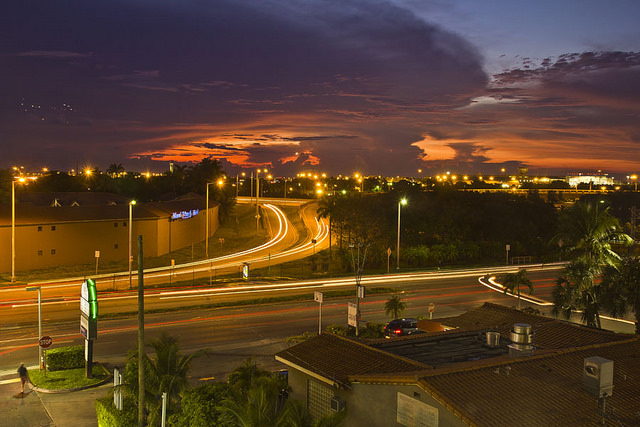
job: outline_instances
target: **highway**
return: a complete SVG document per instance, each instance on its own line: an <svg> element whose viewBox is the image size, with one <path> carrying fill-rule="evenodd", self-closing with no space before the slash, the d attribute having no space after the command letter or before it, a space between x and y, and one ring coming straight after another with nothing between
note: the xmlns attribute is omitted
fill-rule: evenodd
<svg viewBox="0 0 640 427"><path fill-rule="evenodd" d="M306 296L304 300L282 303L262 304L232 308L203 308L152 314L147 314L145 324L147 341L163 330L179 337L186 352L201 348L216 348L213 353L235 362L251 355L262 356L266 362L274 363L268 355L286 346L286 338L307 331L317 331L319 305L313 301L313 290L354 289L355 279L348 277L321 281L309 280L296 282L265 284L250 284L228 288L177 289L145 293L145 307L152 307L155 301L182 304L196 299L214 302L228 298L235 300L245 298L254 299L267 296L299 293ZM441 272L430 272L367 276L362 277L362 284L369 289L378 286L392 287L400 290L402 300L408 304L407 316L427 315L427 304L435 303L435 317L445 317L459 314L486 301L515 305L515 298L482 285L478 279L489 272L484 268ZM2 308L3 314L9 313L12 325L6 324L4 315L0 342L0 369L7 369L24 359L37 359L37 307L33 303ZM97 359L122 365L128 351L136 342L137 320L135 315L106 318L99 322L99 336L94 349ZM48 301L43 306L43 334L53 337L54 346L76 344L84 342L79 332L79 304L75 301ZM323 325L333 323L346 324L347 302L355 298L338 297L325 299L322 309ZM559 266L530 266L529 276L534 282L537 296L548 296ZM361 301L362 321L384 322L389 320L384 313L384 302L389 298L388 294L370 296ZM104 313L108 305L136 307L136 296L127 292L100 295L100 312ZM515 271L516 267L499 267L490 272L500 274L506 271ZM205 370L202 376L221 375L221 372L209 372ZM219 369L223 371L229 366L222 364Z"/></svg>

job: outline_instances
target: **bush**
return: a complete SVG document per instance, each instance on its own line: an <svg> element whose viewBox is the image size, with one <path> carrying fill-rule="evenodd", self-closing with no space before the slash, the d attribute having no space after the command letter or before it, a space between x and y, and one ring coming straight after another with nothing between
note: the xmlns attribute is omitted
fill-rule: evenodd
<svg viewBox="0 0 640 427"><path fill-rule="evenodd" d="M71 346L63 347L47 350L46 354L47 360L47 366L50 371L81 368L85 367L84 352L84 345L79 345L77 346Z"/></svg>
<svg viewBox="0 0 640 427"><path fill-rule="evenodd" d="M103 427L133 427L137 426L137 408L133 399L125 397L123 399L123 410L121 411L115 408L112 395L107 397L101 398L95 400L95 406L98 426Z"/></svg>

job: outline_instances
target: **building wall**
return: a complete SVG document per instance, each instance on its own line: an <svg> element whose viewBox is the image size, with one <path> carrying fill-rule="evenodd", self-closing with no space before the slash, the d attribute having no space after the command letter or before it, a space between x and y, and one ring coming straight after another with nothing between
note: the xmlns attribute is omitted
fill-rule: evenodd
<svg viewBox="0 0 640 427"><path fill-rule="evenodd" d="M322 399L315 398L309 396L309 382L313 382L322 387L326 387L332 395L341 398L345 404L347 415L344 425L348 427L369 426L399 426L462 427L467 425L433 398L423 389L417 385L373 384L352 383L347 390L337 388L290 367L289 372L289 384L292 389L290 398L303 401L308 409ZM415 402L410 406L416 409L412 418L410 413L404 412L406 424L398 423L398 393L402 393L405 397L404 401ZM433 419L426 416L421 416L421 409L423 414L437 412L437 424L430 423ZM330 414L331 410L329 405L323 413Z"/></svg>
<svg viewBox="0 0 640 427"><path fill-rule="evenodd" d="M128 256L129 235L128 218L85 221L62 221L37 224L15 224L15 266L16 272L66 265L88 264L95 263L95 251L100 251L99 262L118 261L126 261ZM137 256L137 235L143 235L143 248L145 257L156 257L203 241L205 235L206 213L203 208L199 214L189 219L170 221L169 217L134 218L132 233L132 254L135 260ZM11 273L11 225L0 226L0 273ZM218 228L218 207L214 206L209 210L210 224L209 231L212 236Z"/></svg>

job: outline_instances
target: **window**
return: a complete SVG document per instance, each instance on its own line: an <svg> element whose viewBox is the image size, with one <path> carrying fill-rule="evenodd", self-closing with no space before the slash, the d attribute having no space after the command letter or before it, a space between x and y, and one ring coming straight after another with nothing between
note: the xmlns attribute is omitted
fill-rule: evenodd
<svg viewBox="0 0 640 427"><path fill-rule="evenodd" d="M122 225L124 227L128 226L127 225L127 222L123 222Z"/></svg>
<svg viewBox="0 0 640 427"><path fill-rule="evenodd" d="M54 225L51 226L51 231L55 231L56 230L56 226Z"/></svg>
<svg viewBox="0 0 640 427"><path fill-rule="evenodd" d="M38 226L37 229L38 232L42 232L42 226Z"/></svg>
<svg viewBox="0 0 640 427"><path fill-rule="evenodd" d="M114 222L114 227L117 228L118 227L118 223L116 222Z"/></svg>
<svg viewBox="0 0 640 427"><path fill-rule="evenodd" d="M114 244L114 249L118 249L118 244Z"/></svg>
<svg viewBox="0 0 640 427"><path fill-rule="evenodd" d="M307 385L308 389L307 392L308 400L307 404L310 415L316 419L320 418L331 413L331 399L334 394L332 389L314 380L308 380Z"/></svg>
<svg viewBox="0 0 640 427"><path fill-rule="evenodd" d="M51 249L51 255L55 255L56 253L56 249Z"/></svg>
<svg viewBox="0 0 640 427"><path fill-rule="evenodd" d="M38 250L37 253L38 256L43 256L43 252L42 250Z"/></svg>

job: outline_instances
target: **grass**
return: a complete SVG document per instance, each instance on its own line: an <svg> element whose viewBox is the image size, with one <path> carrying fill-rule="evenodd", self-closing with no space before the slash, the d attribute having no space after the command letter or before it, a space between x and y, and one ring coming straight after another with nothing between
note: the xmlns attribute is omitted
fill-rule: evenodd
<svg viewBox="0 0 640 427"><path fill-rule="evenodd" d="M34 386L44 389L51 390L60 390L73 389L92 386L97 384L109 377L110 375L107 370L98 364L94 364L92 370L93 378L86 378L84 368L71 369L56 371L49 371L29 370L29 379Z"/></svg>

